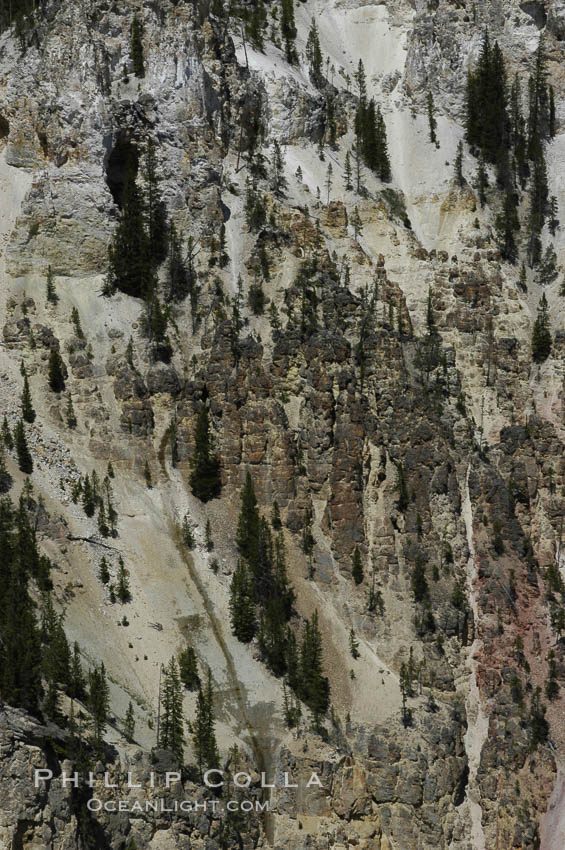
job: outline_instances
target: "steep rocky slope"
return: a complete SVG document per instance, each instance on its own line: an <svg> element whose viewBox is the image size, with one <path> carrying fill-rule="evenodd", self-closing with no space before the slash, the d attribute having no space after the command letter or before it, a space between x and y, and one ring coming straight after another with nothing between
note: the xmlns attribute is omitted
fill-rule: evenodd
<svg viewBox="0 0 565 850"><path fill-rule="evenodd" d="M139 848L237 847L497 850L561 847L565 828L563 704L559 696L547 703L550 740L532 747L532 695L547 684L549 650L555 651L558 682L564 676L560 630L554 626L561 595L548 579L548 567L562 571L564 383L561 273L546 289L555 344L543 365L532 363L530 335L542 289L530 269L525 292L516 266L501 261L493 225L501 202L493 185L482 209L475 188L476 159L465 149L462 188L453 179L457 143L462 139L467 68L477 59L485 26L499 40L510 69L527 78L543 30L557 109L557 134L548 147L549 184L563 211L563 42L565 6L561 3L324 0L296 3L298 64L289 65L282 50L267 39L262 51L243 39L239 20L197 14L192 4L64 1L47 5L24 49L9 30L0 36L2 361L0 405L13 429L19 417L23 358L38 416L28 427L41 547L57 565L52 578L68 638L80 642L85 666L103 660L110 678L112 723L107 734L112 776L151 770L161 667L190 640L215 686L218 742L224 763L235 741L259 796L260 772L277 777L268 815L246 817L240 841L223 836L221 815L85 815L85 798L71 789L28 787L33 767L64 768L65 734L7 706L1 717L0 843L5 846L62 849L86 846L121 849L133 838ZM297 624L318 610L332 706L323 737L311 730L306 714L296 730L285 727L283 685L263 664L255 644L243 645L231 634L228 604L240 494L248 469L265 516L277 500L283 520L289 572L296 594ZM200 297L175 305L172 362L154 362L141 320L143 301L121 293L102 298L109 242L118 220L128 150L141 151L149 137L156 142L159 175L169 218L195 247ZM369 94L383 107L393 178L386 186L365 169L363 197L344 187L345 154L352 146L358 59L364 62ZM276 139L283 147L286 191L278 198L263 179L269 220L255 233L246 225L247 144L244 115L259 114L265 127L264 154L271 162ZM202 403L208 405L222 472L222 497L203 505L188 487L196 418ZM111 461L119 536L105 540L72 497L73 484L94 469L102 476ZM318 152L326 121L325 98L312 79L304 55L312 15L317 22L324 65L338 104L336 145ZM47 355L58 340L79 425L66 427L66 397L48 390ZM272 262L264 294L277 308L279 323L253 314L246 304L263 248ZM97 575L102 554L115 578L120 553L129 568L132 602L114 605ZM131 74L130 25L135 10L144 19L145 78ZM316 256L310 299L315 318L305 330L301 263ZM231 310L241 275L245 299L239 349L234 352ZM209 262L223 222L229 261L223 269ZM404 716L400 683L402 665L413 665L414 683ZM427 93L433 92L439 146L428 141ZM196 547L188 553L179 528L187 512L195 525ZM123 719L130 699L136 714L135 745L123 737ZM360 586L352 580L352 555L358 545L366 574ZM24 484L12 452L8 460L14 500ZM45 301L47 266L54 271L58 304ZM425 573L428 592L415 602L414 571ZM188 782L173 794L194 799L203 792ZM305 527L315 539L311 558L301 548ZM323 789L303 787L312 770L322 778ZM565 228L551 240L563 262ZM185 716L194 718L196 696L185 694ZM206 520L213 526L214 553L205 548ZM79 339L70 314L76 308L86 339ZM359 659L349 652L350 629L359 639ZM282 787L285 770L300 784L298 791ZM175 422L177 464L171 458L170 424ZM351 224L357 206L363 227L358 236ZM166 752L157 752L158 766L171 770ZM368 605L371 589L382 605ZM147 460L153 487L143 479Z"/></svg>

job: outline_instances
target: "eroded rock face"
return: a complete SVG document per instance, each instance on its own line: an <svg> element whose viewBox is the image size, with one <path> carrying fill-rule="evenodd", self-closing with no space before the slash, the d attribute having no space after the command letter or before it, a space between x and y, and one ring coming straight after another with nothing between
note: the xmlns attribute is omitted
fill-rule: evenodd
<svg viewBox="0 0 565 850"><path fill-rule="evenodd" d="M79 425L70 436L62 406L32 387L48 416L49 437L35 423L28 432L50 498L95 465L116 464L125 516L115 542L143 589L132 602L132 635L149 617L144 588L159 559L170 559L182 588L189 565L170 543L186 510L197 522L196 577L214 589L198 614L167 607L156 656L144 658L133 638L121 656L105 648L117 683L126 665L147 705L154 703L159 683L148 672L184 646L189 622L201 664L215 663L222 734L249 747L245 723L267 726L269 764L278 776L270 818L246 821L241 845L320 850L329 846L380 850L513 850L536 845L556 769L548 745L531 745L532 694L545 686L548 650L556 650L559 681L565 676L558 633L559 589L548 587L548 570L555 562L563 514L563 333L556 329L552 360L534 376L531 361L531 305L518 287L518 270L500 261L489 210L479 206L468 161L465 187L444 186L436 200L441 226L453 234L453 251L419 239L408 218L422 200L406 185L410 211L399 189L373 182L366 198L341 189L344 121L353 117L354 100L343 88L318 90L304 67L285 68L282 52L255 52L248 70L236 52L240 37L210 17L197 21L191 3L144 8L147 77L127 80L130 10L66 0L40 24L40 46L31 42L23 56L6 34L0 45L0 139L8 166L31 173L32 184L6 241L7 272L25 281L8 301L3 336L11 372L0 381L0 398L13 426L20 415L19 361L43 380L49 349L64 351ZM240 490L249 469L264 517L278 501L297 595L295 629L318 608L324 628L324 658L335 704L324 741L303 720L297 731L284 727L280 679L257 679L258 649L230 645L241 665L243 712L233 709L239 684L226 681L229 583L238 554L234 541ZM419 109L432 89L438 113L460 127L467 70L478 54L484 25L501 41L512 70L528 62L546 11L552 79L558 93L562 3L486 3L473 12L461 2L338 3L334 9L388 16L391 40L402 29L407 53L403 69L369 76L387 117L400 106ZM108 241L118 219L126 153L140 157L148 137L155 138L162 189L170 217L197 247L197 299L172 305L174 352L171 364L154 363L139 322L140 302L125 297L92 301L71 280L59 307L45 306L44 275L49 263L57 275L79 277L105 273ZM1 723L0 844L75 850L85 801L54 789L30 793L25 781L33 765L67 764L46 745L50 736L66 746L59 733L8 709ZM121 850L132 837L141 850L220 846L220 822L200 814L191 818L104 816L87 822L100 847ZM258 179L268 218L255 234L244 216L250 138L239 128L255 111L263 121L264 141L289 145L286 191L274 198L266 147L266 177ZM203 509L188 490L197 411L208 404L214 443L221 461L222 497ZM94 558L73 602L68 599L72 570L56 575L58 600L69 604L79 636L85 611L112 613L101 621L114 641L126 630L100 598ZM47 546L68 544L71 531L96 538L65 490L64 518L37 524ZM336 95L338 150L327 147L322 172L315 146L326 126L328 95ZM262 252L272 261L264 281L268 312L255 317L247 304L248 285L262 274ZM140 753L127 749L117 725L121 765L149 770L153 731ZM308 795L283 787L279 777L287 770L303 779L316 769L324 785ZM87 344L68 331L70 304L82 298L88 310ZM219 569L212 575L201 543L208 518L213 518ZM210 246L224 221L229 264L220 268ZM136 498L154 512L143 556ZM330 161L336 166L330 203L314 199ZM231 319L239 272L244 279L239 328ZM480 738L470 692L474 679L486 730ZM351 629L363 643L359 668L346 640ZM558 699L546 711L561 749ZM352 557L358 548L365 573L358 587L352 577ZM399 680L403 668L412 677L403 708ZM213 612L221 623L202 637L202 621ZM362 239L350 227L355 206L364 224ZM154 479L149 500L142 477L146 462ZM178 471L169 461L173 429ZM160 763L171 766L170 755L154 753ZM184 795L203 794L187 781ZM255 750L253 793L260 764ZM131 333L136 350L123 351Z"/></svg>

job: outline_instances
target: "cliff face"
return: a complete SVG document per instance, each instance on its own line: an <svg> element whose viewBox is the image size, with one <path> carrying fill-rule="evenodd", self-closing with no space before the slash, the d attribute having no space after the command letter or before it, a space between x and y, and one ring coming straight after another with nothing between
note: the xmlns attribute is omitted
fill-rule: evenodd
<svg viewBox="0 0 565 850"><path fill-rule="evenodd" d="M246 817L238 844L219 815L87 815L82 791L28 788L33 767L70 770L68 735L7 706L0 715L0 845L13 848L125 848L243 847L492 850L563 846L563 700L543 697L553 649L558 683L563 676L559 591L548 577L548 568L562 569L564 382L561 274L545 287L554 335L551 356L540 366L532 362L531 333L542 288L531 270L524 291L517 266L501 261L494 223L501 204L493 171L488 204L481 208L475 185L477 160L465 149L462 187L453 178L457 144L464 136L465 81L487 27L524 85L543 31L558 130L547 151L549 191L565 209L562 179L565 3L495 2L316 0L296 4L297 65L267 38L262 52L243 39L241 25L189 5L62 1L47 6L21 44L9 31L0 38L1 303L4 316L0 404L12 428L19 417L23 358L38 416L28 428L41 547L58 566L52 577L68 637L81 643L85 665L102 660L109 672L112 722L106 736L111 776L150 771L161 666L189 640L216 687L218 743L224 763L234 742L259 800L261 771L276 777L268 815ZM298 622L318 609L332 708L323 739L304 720L291 732L285 726L283 687L260 660L257 647L237 642L229 623L229 586L238 558L235 542L240 491L249 469L265 516L276 499L281 511ZM139 156L151 137L168 218L194 247L199 299L174 305L171 362L154 362L143 329L141 300L120 294L102 298L109 240L117 224L128 155ZM363 196L345 188L345 154L352 146L358 59L364 61L368 92L383 108L393 179L386 185L365 169ZM267 175L259 180L268 214L257 232L249 229L245 210L249 114L261 117L268 171L276 140L283 146L285 191L276 194ZM203 506L188 487L196 420L202 402L208 405L222 474L222 497ZM113 465L119 536L106 542L72 497L73 484L95 468L101 477ZM336 104L336 145L318 150L326 129L326 92L315 85L304 57L311 17L317 21L325 75ZM66 398L48 390L48 353L57 344L65 362L78 426L66 427ZM114 580L121 553L129 571L132 602L116 606L96 576L104 554ZM145 78L133 76L128 44L134 11L143 18ZM265 254L270 266L262 287L273 312L255 316L246 301ZM539 685L550 726L549 740L532 746L533 698ZM125 743L122 722L130 699L135 707L136 744ZM244 299L237 349L231 317L241 275ZM187 552L179 528L188 512L195 528L196 547ZM433 93L438 144L428 141L427 93ZM45 302L47 266L54 271L58 304ZM11 455L12 497L19 495L24 479ZM365 580L354 583L351 560L358 546ZM188 782L174 794L204 800L202 789ZM317 265L306 290L299 269L315 256ZM214 259L223 223L228 264ZM403 708L402 667L412 669L412 684ZM560 262L565 250L563 229L550 236ZM185 716L194 717L196 695L186 692ZM282 787L285 770L297 778L299 791ZM205 547L205 521L212 523L214 552ZM311 555L301 547L305 528L314 537ZM73 306L79 311L84 340L70 319ZM324 788L303 789L313 770ZM359 642L359 658L350 654L350 630ZM415 592L415 575L425 576L426 593ZM171 462L171 422L179 461ZM153 488L143 479L147 460ZM121 783L120 797L136 796ZM363 227L353 230L356 207Z"/></svg>

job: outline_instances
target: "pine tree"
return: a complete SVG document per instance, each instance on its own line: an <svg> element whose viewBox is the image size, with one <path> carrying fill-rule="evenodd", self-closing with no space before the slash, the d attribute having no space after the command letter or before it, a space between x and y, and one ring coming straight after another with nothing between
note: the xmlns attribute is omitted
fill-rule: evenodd
<svg viewBox="0 0 565 850"><path fill-rule="evenodd" d="M102 500L99 504L98 527L100 533L103 537L107 537L109 533L109 529L106 518L106 513L104 503Z"/></svg>
<svg viewBox="0 0 565 850"><path fill-rule="evenodd" d="M356 637L354 629L352 628L349 635L349 644L351 656L355 659L357 659L360 657L359 648L359 642Z"/></svg>
<svg viewBox="0 0 565 850"><path fill-rule="evenodd" d="M211 525L209 517L206 522L205 531L205 539L206 549L208 552L212 552L214 548L214 542L212 536L212 530Z"/></svg>
<svg viewBox="0 0 565 850"><path fill-rule="evenodd" d="M82 496L82 503L84 511L87 517L91 517L94 515L97 503L97 499L95 491L91 483L90 477L87 472L83 485Z"/></svg>
<svg viewBox="0 0 565 850"><path fill-rule="evenodd" d="M537 317L534 323L532 335L532 358L535 363L543 363L549 356L551 351L552 339L550 328L550 323L547 300L544 292L539 302Z"/></svg>
<svg viewBox="0 0 565 850"><path fill-rule="evenodd" d="M205 688L200 688L198 692L196 715L193 725L193 740L201 781L203 777L204 769L218 768L219 762L219 756L215 734L212 683L210 670L208 668L207 682Z"/></svg>
<svg viewBox="0 0 565 850"><path fill-rule="evenodd" d="M240 560L233 575L230 588L230 599L229 603L232 632L242 643L249 643L255 636L257 627L255 609L255 595L252 581L249 570L244 561Z"/></svg>
<svg viewBox="0 0 565 850"><path fill-rule="evenodd" d="M71 429L77 427L77 421L70 391L67 394L67 404L65 413L67 426Z"/></svg>
<svg viewBox="0 0 565 850"><path fill-rule="evenodd" d="M70 664L70 679L69 696L73 699L85 700L86 695L86 683L80 659L80 649L79 645L75 640Z"/></svg>
<svg viewBox="0 0 565 850"><path fill-rule="evenodd" d="M287 187L287 181L284 175L284 159L279 142L275 139L274 143L273 156L271 167L271 188L276 198L285 198L284 192Z"/></svg>
<svg viewBox="0 0 565 850"><path fill-rule="evenodd" d="M121 213L116 231L109 249L109 283L112 290L116 288L129 295L136 297L146 297L152 290L152 269L149 260L149 242L145 224L145 211L142 195L136 181L136 162L131 155L127 164L122 197Z"/></svg>
<svg viewBox="0 0 565 850"><path fill-rule="evenodd" d="M318 622L318 613L316 609L311 619L306 621L300 654L299 671L299 682L298 695L311 710L315 727L319 728L322 719L328 710L329 702L329 682L323 675L322 660L322 645Z"/></svg>
<svg viewBox="0 0 565 850"><path fill-rule="evenodd" d="M477 186L481 208L483 208L486 202L486 195L485 191L489 184L488 181L488 174L482 154L479 158L477 177Z"/></svg>
<svg viewBox="0 0 565 850"><path fill-rule="evenodd" d="M355 206L353 214L351 218L351 226L353 227L355 242L358 243L359 235L362 235L363 230L363 226L359 212L358 208L359 207Z"/></svg>
<svg viewBox="0 0 565 850"><path fill-rule="evenodd" d="M556 196L552 195L549 200L548 215L548 225L550 233L554 237L556 233L560 226L558 216L558 204Z"/></svg>
<svg viewBox="0 0 565 850"><path fill-rule="evenodd" d="M19 470L29 475L33 472L33 460L27 443L23 421L20 419L16 425L14 433L14 438L17 455Z"/></svg>
<svg viewBox="0 0 565 850"><path fill-rule="evenodd" d="M8 420L5 414L3 418L2 429L2 439L5 446L8 451L12 450L14 446L14 440L11 432L9 427Z"/></svg>
<svg viewBox="0 0 565 850"><path fill-rule="evenodd" d="M132 743L134 740L135 728L135 716L132 702L130 699L128 706L126 714L124 718L124 736L129 743Z"/></svg>
<svg viewBox="0 0 565 850"><path fill-rule="evenodd" d="M84 333L82 327L78 310L74 305L71 312L71 320L74 326L76 335L79 339L84 339Z"/></svg>
<svg viewBox="0 0 565 850"><path fill-rule="evenodd" d="M104 585L108 584L110 579L110 575L106 559L103 555L99 567L99 571L98 575L100 580Z"/></svg>
<svg viewBox="0 0 565 850"><path fill-rule="evenodd" d="M548 245L544 254L540 260L536 278L536 282L542 287L547 286L557 279L558 275L557 266L557 256L553 245Z"/></svg>
<svg viewBox="0 0 565 850"><path fill-rule="evenodd" d="M246 559L253 573L258 569L260 537L260 518L252 479L249 470L247 470L245 484L241 494L241 507L238 522L236 537L237 547L242 557Z"/></svg>
<svg viewBox="0 0 565 850"><path fill-rule="evenodd" d="M472 149L477 148L482 152L487 162L494 164L499 162L501 155L508 148L510 124L507 109L507 90L505 62L497 42L492 48L487 30L484 36L477 67L469 73L467 83L467 104L466 127L467 140Z"/></svg>
<svg viewBox="0 0 565 850"><path fill-rule="evenodd" d="M534 70L529 80L528 92L529 96L528 127L528 156L530 160L535 160L539 155L543 140L550 136L550 120L549 93L547 85L547 60L543 36L541 33L536 54Z"/></svg>
<svg viewBox="0 0 565 850"><path fill-rule="evenodd" d="M56 292L53 272L50 264L47 271L46 288L46 298L48 303L56 304L58 301L58 296Z"/></svg>
<svg viewBox="0 0 565 850"><path fill-rule="evenodd" d="M297 57L295 43L297 31L296 30L294 15L294 5L293 0L281 0L280 26L281 36L283 40L285 48L285 55L288 62L292 64L297 62Z"/></svg>
<svg viewBox="0 0 565 850"><path fill-rule="evenodd" d="M192 459L192 471L190 477L190 485L194 495L205 503L219 496L221 489L220 462L214 451L213 439L210 430L210 425L208 411L206 404L202 404L198 416L194 435L195 447Z"/></svg>
<svg viewBox="0 0 565 850"><path fill-rule="evenodd" d="M144 468L144 476L147 488L152 490L152 484L151 471L148 462L146 458Z"/></svg>
<svg viewBox="0 0 565 850"><path fill-rule="evenodd" d="M498 242L500 249L502 258L511 263L515 263L517 259L518 253L514 235L520 229L520 224L516 204L516 199L514 193L510 192L506 192L502 212L496 217L495 224Z"/></svg>
<svg viewBox="0 0 565 850"><path fill-rule="evenodd" d="M120 555L118 562L119 567L117 577L118 582L117 593L118 598L123 605L131 600L131 595L127 573L122 557Z"/></svg>
<svg viewBox="0 0 565 850"><path fill-rule="evenodd" d="M279 505L277 500L274 500L272 510L272 518L271 522L273 528L276 532L282 528L282 524Z"/></svg>
<svg viewBox="0 0 565 850"><path fill-rule="evenodd" d="M89 673L89 682L87 706L91 715L93 731L93 742L99 750L102 744L103 738L107 723L110 705L109 700L109 691L104 664L102 662L99 666L95 665Z"/></svg>
<svg viewBox="0 0 565 850"><path fill-rule="evenodd" d="M24 421L30 424L34 422L36 415L32 402L28 378L27 374L24 374L24 381L21 399L22 417Z"/></svg>
<svg viewBox="0 0 565 850"><path fill-rule="evenodd" d="M465 181L463 174L463 144L461 140L458 144L456 157L455 162L454 170L456 183L460 187L464 187Z"/></svg>
<svg viewBox="0 0 565 850"><path fill-rule="evenodd" d="M130 51L133 70L136 77L141 78L145 77L145 72L143 46L143 26L136 13L133 18L130 30Z"/></svg>
<svg viewBox="0 0 565 850"><path fill-rule="evenodd" d="M319 86L322 81L322 63L323 63L318 31L315 18L312 16L311 24L306 44L305 54L310 66L310 71L312 79L315 85Z"/></svg>
<svg viewBox="0 0 565 850"><path fill-rule="evenodd" d="M353 187L352 180L352 172L350 151L348 150L346 153L345 159L344 172L345 188L347 191L351 191Z"/></svg>
<svg viewBox="0 0 565 850"><path fill-rule="evenodd" d="M182 535L184 544L189 550L193 549L195 544L193 531L188 515L185 515L182 526Z"/></svg>
<svg viewBox="0 0 565 850"><path fill-rule="evenodd" d="M165 286L166 298L169 301L181 301L190 293L191 283L183 257L183 246L181 237L179 235L173 222L170 223L169 230L168 261L167 265Z"/></svg>
<svg viewBox="0 0 565 850"><path fill-rule="evenodd" d="M430 141L438 147L437 134L436 132L437 128L437 122L435 116L434 104L432 92L429 90L426 100Z"/></svg>
<svg viewBox="0 0 565 850"><path fill-rule="evenodd" d="M361 556L358 546L356 546L353 553L352 566L352 576L356 585L360 585L363 581L364 575L362 563Z"/></svg>
<svg viewBox="0 0 565 850"><path fill-rule="evenodd" d="M159 746L163 749L168 750L174 754L181 765L184 759L184 745L185 741L184 732L183 701L182 690L177 663L173 656L163 672L163 681L161 693L161 720Z"/></svg>
<svg viewBox="0 0 565 850"><path fill-rule="evenodd" d="M71 682L71 656L70 651L63 627L63 615L58 615L55 611L50 593L46 592L41 595L41 629L40 633L42 645L42 668L48 679L68 687Z"/></svg>
<svg viewBox="0 0 565 850"><path fill-rule="evenodd" d="M65 368L61 357L58 350L53 347L50 351L48 365L48 376L49 386L52 391L56 393L62 392L65 388L65 381L64 372Z"/></svg>
<svg viewBox="0 0 565 850"><path fill-rule="evenodd" d="M262 51L264 47L263 33L267 20L267 16L263 0L258 0L253 5L249 15L246 29L248 37L252 43L257 49Z"/></svg>
<svg viewBox="0 0 565 850"><path fill-rule="evenodd" d="M541 235L548 212L548 184L546 164L543 149L539 146L535 155L533 166L529 200L529 209L527 225L528 233L528 259L530 267L534 267L540 261L542 248L541 241Z"/></svg>
<svg viewBox="0 0 565 850"><path fill-rule="evenodd" d="M156 149L154 141L150 138L147 143L141 169L144 192L144 208L147 237L148 262L156 269L164 260L167 254L168 242L168 237L165 207L162 198L156 156Z"/></svg>
<svg viewBox="0 0 565 850"><path fill-rule="evenodd" d="M325 187L327 192L327 203L329 206L331 188L333 184L333 167L331 161L328 165L325 183Z"/></svg>
<svg viewBox="0 0 565 850"><path fill-rule="evenodd" d="M197 690L200 686L200 678L198 674L198 668L196 654L192 646L187 646L179 655L179 673L181 681L186 688L191 691Z"/></svg>

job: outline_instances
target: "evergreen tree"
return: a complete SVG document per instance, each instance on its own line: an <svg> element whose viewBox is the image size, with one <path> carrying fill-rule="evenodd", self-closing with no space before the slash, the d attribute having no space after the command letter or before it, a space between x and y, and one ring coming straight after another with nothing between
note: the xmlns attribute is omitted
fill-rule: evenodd
<svg viewBox="0 0 565 850"><path fill-rule="evenodd" d="M48 375L49 387L53 392L58 393L62 392L65 388L65 378L64 373L65 369L64 364L58 350L53 347L50 351L48 365Z"/></svg>
<svg viewBox="0 0 565 850"><path fill-rule="evenodd" d="M537 272L536 281L542 287L550 285L558 277L557 264L557 256L553 245L548 245L545 252L540 261Z"/></svg>
<svg viewBox="0 0 565 850"><path fill-rule="evenodd" d="M185 741L184 732L183 701L182 690L177 663L173 656L163 672L163 680L161 692L161 718L159 746L173 753L181 765L184 759L184 745Z"/></svg>
<svg viewBox="0 0 565 850"><path fill-rule="evenodd" d="M529 200L529 209L527 226L528 232L528 259L530 267L534 267L540 261L542 248L541 241L541 235L548 212L548 184L546 164L543 149L539 146L535 155L533 166Z"/></svg>
<svg viewBox="0 0 565 850"><path fill-rule="evenodd" d="M33 472L33 460L27 443L23 421L20 419L16 425L14 433L14 438L17 455L19 470L29 475Z"/></svg>
<svg viewBox="0 0 565 850"><path fill-rule="evenodd" d="M221 489L220 462L214 451L213 439L210 430L210 425L208 411L206 404L202 404L197 420L195 431L195 450L191 461L193 466L190 478L190 484L193 494L202 501L206 502L219 496Z"/></svg>
<svg viewBox="0 0 565 850"><path fill-rule="evenodd" d="M83 485L82 494L82 503L84 511L87 517L91 517L94 515L97 503L97 499L95 491L91 483L90 477L87 472Z"/></svg>
<svg viewBox="0 0 565 850"><path fill-rule="evenodd" d="M465 183L462 167L463 167L463 144L461 140L458 144L454 167L455 177L456 182L459 187L463 187Z"/></svg>
<svg viewBox="0 0 565 850"><path fill-rule="evenodd" d="M99 571L98 575L100 580L104 585L108 584L110 579L110 575L106 559L103 555L99 567Z"/></svg>
<svg viewBox="0 0 565 850"><path fill-rule="evenodd" d="M293 0L281 0L280 25L281 36L283 40L285 48L285 55L288 62L292 64L297 62L297 57L295 43L297 31L296 30L294 15L294 5Z"/></svg>
<svg viewBox="0 0 565 850"><path fill-rule="evenodd" d="M277 531L282 528L282 524L279 505L277 500L274 500L272 510L272 518L271 523L274 530Z"/></svg>
<svg viewBox="0 0 565 850"><path fill-rule="evenodd" d="M247 470L245 484L241 494L241 506L236 536L237 547L242 557L246 559L254 574L258 568L259 556L260 530L260 518L252 479L249 470Z"/></svg>
<svg viewBox="0 0 565 850"><path fill-rule="evenodd" d="M77 421L70 391L67 394L67 404L65 413L66 419L66 423L69 428L75 428L77 425Z"/></svg>
<svg viewBox="0 0 565 850"><path fill-rule="evenodd" d="M5 414L3 418L2 429L2 438L4 445L8 451L12 450L14 446L14 440L11 432L9 427L8 420Z"/></svg>
<svg viewBox="0 0 565 850"><path fill-rule="evenodd" d="M315 18L312 16L311 24L306 45L305 53L310 66L310 71L312 79L315 85L320 86L322 79L322 63L323 63L318 31Z"/></svg>
<svg viewBox="0 0 565 850"><path fill-rule="evenodd" d="M146 458L144 468L144 476L147 488L152 490L152 484L151 471L148 462Z"/></svg>
<svg viewBox="0 0 565 850"><path fill-rule="evenodd" d="M356 585L358 585L362 583L364 576L363 568L362 564L361 555L358 546L356 546L353 553L352 566L352 576Z"/></svg>
<svg viewBox="0 0 565 850"><path fill-rule="evenodd" d="M350 151L346 151L344 170L345 189L348 191L352 190L353 186L352 181L352 172Z"/></svg>
<svg viewBox="0 0 565 850"><path fill-rule="evenodd" d="M24 374L24 381L21 399L22 417L24 421L30 424L34 422L36 415L32 402L28 378L27 374Z"/></svg>
<svg viewBox="0 0 565 850"><path fill-rule="evenodd" d="M477 177L477 186L481 208L483 208L486 202L486 193L485 191L489 184L488 181L488 174L484 159L481 154L479 158Z"/></svg>
<svg viewBox="0 0 565 850"><path fill-rule="evenodd" d="M552 339L550 328L550 323L547 300L544 292L538 306L538 311L536 319L534 323L532 335L532 358L535 363L542 363L547 359L551 351Z"/></svg>
<svg viewBox="0 0 565 850"><path fill-rule="evenodd" d="M156 158L156 149L154 141L150 138L147 143L141 169L144 189L143 205L145 216L147 239L147 249L148 261L154 269L164 261L167 254L168 243L168 237L165 207L162 198Z"/></svg>
<svg viewBox="0 0 565 850"><path fill-rule="evenodd" d="M117 593L118 598L123 605L131 600L131 595L127 573L122 557L120 555L118 563L119 565L117 577L118 582Z"/></svg>
<svg viewBox="0 0 565 850"><path fill-rule="evenodd" d="M469 73L467 84L467 104L466 127L467 140L471 148L478 148L483 154L487 162L494 164L499 162L501 155L508 147L510 126L507 109L507 88L505 62L497 42L492 48L487 30L484 36L477 67Z"/></svg>
<svg viewBox="0 0 565 850"><path fill-rule="evenodd" d="M186 688L191 691L197 690L200 686L200 678L198 672L198 668L196 654L192 646L188 646L179 654L179 673L181 681Z"/></svg>
<svg viewBox="0 0 565 850"><path fill-rule="evenodd" d="M530 160L535 160L539 155L543 140L550 136L550 120L549 93L547 85L547 61L543 36L540 35L533 73L530 77L528 88L529 101L528 122L528 156Z"/></svg>
<svg viewBox="0 0 565 850"><path fill-rule="evenodd" d="M362 235L363 230L363 226L359 212L358 208L359 207L355 206L353 214L351 218L351 226L353 227L355 242L358 242L359 235Z"/></svg>
<svg viewBox="0 0 565 850"><path fill-rule="evenodd" d="M249 14L246 29L248 37L252 43L257 49L262 51L264 47L263 35L263 31L266 25L267 20L267 16L263 0L258 0L253 5Z"/></svg>
<svg viewBox="0 0 565 850"><path fill-rule="evenodd" d="M145 72L143 46L143 26L136 13L133 18L130 30L130 51L133 70L136 77L141 78L145 77Z"/></svg>
<svg viewBox="0 0 565 850"><path fill-rule="evenodd" d="M84 339L84 333L82 328L79 314L76 306L73 306L71 313L71 320L75 328L76 336L80 339Z"/></svg>
<svg viewBox="0 0 565 850"><path fill-rule="evenodd" d="M219 755L216 740L214 726L213 693L212 688L211 673L209 669L205 688L199 688L197 700L196 716L193 725L193 740L201 781L205 769L217 768L219 764Z"/></svg>
<svg viewBox="0 0 565 850"><path fill-rule="evenodd" d="M271 188L275 196L279 198L284 198L284 191L287 186L287 181L284 175L284 158L278 140L275 139L274 144L273 157L271 169Z"/></svg>
<svg viewBox="0 0 565 850"><path fill-rule="evenodd" d="M40 633L42 645L42 669L47 678L62 685L69 687L71 683L71 655L63 626L63 616L56 613L54 609L50 592L42 593L41 607L41 629Z"/></svg>
<svg viewBox="0 0 565 850"><path fill-rule="evenodd" d="M429 90L426 100L430 141L438 147L438 143L436 129L437 131L437 122L435 116L434 104L432 92Z"/></svg>
<svg viewBox="0 0 565 850"><path fill-rule="evenodd" d="M311 619L306 621L300 654L299 673L299 684L298 695L311 710L315 727L319 728L322 719L328 710L329 702L329 682L323 675L322 658L322 645L318 622L318 612L315 611Z"/></svg>
<svg viewBox="0 0 565 850"><path fill-rule="evenodd" d="M102 744L103 738L107 723L110 705L109 700L109 691L104 664L102 662L99 666L95 665L90 671L88 676L89 682L87 706L91 714L93 733L93 740L97 748L100 749Z"/></svg>
<svg viewBox="0 0 565 850"><path fill-rule="evenodd" d="M558 216L558 204L556 196L552 195L549 201L548 214L548 225L550 232L553 237L555 236L557 230L560 226Z"/></svg>
<svg viewBox="0 0 565 850"><path fill-rule="evenodd" d="M212 552L214 548L214 542L212 536L212 530L211 525L209 517L206 522L205 531L205 539L206 549L208 552Z"/></svg>
<svg viewBox="0 0 565 850"><path fill-rule="evenodd" d="M257 625L255 611L255 594L251 577L249 570L245 562L240 560L233 575L230 588L230 599L229 603L232 632L241 642L248 643L255 637Z"/></svg>
<svg viewBox="0 0 565 850"><path fill-rule="evenodd" d="M80 659L80 649L79 645L75 640L70 664L70 679L69 696L73 699L85 700L86 696L86 683Z"/></svg>
<svg viewBox="0 0 565 850"><path fill-rule="evenodd" d="M46 297L48 303L56 304L58 301L58 296L55 288L54 275L50 264L47 271L46 288Z"/></svg>
<svg viewBox="0 0 565 850"><path fill-rule="evenodd" d="M351 656L355 659L357 659L360 657L359 648L359 642L357 639L353 628L351 628L349 636L349 643Z"/></svg>
<svg viewBox="0 0 565 850"><path fill-rule="evenodd" d="M516 207L516 199L513 193L506 191L502 212L496 217L495 224L498 242L500 249L502 258L511 263L515 263L517 259L518 253L514 235L520 228L520 224Z"/></svg>
<svg viewBox="0 0 565 850"><path fill-rule="evenodd" d="M189 293L194 282L190 279L183 257L183 247L182 240L175 227L174 223L171 223L169 229L169 237L168 258L165 287L167 301L182 301Z"/></svg>
<svg viewBox="0 0 565 850"><path fill-rule="evenodd" d="M130 699L127 711L124 720L124 736L129 743L132 743L134 740L135 728L135 716L132 702Z"/></svg>
<svg viewBox="0 0 565 850"><path fill-rule="evenodd" d="M34 532L30 525L27 512L21 499L19 509L15 511L9 499L4 497L0 502L0 551L2 555L0 563L0 700L16 707L21 707L37 713L41 691L40 666L41 660L40 637L35 618L34 605L28 591L28 583L31 578L39 575L40 562L45 573L41 583L45 586L48 582L49 561L41 562Z"/></svg>
<svg viewBox="0 0 565 850"><path fill-rule="evenodd" d="M195 544L193 531L188 515L185 515L182 526L182 535L184 544L189 550L193 549Z"/></svg>
<svg viewBox="0 0 565 850"><path fill-rule="evenodd" d="M145 211L142 195L136 181L136 163L131 155L126 167L126 175L123 189L121 215L109 251L109 285L112 290L116 288L129 295L136 297L146 297L152 290L152 271L149 256L150 252L145 223Z"/></svg>

